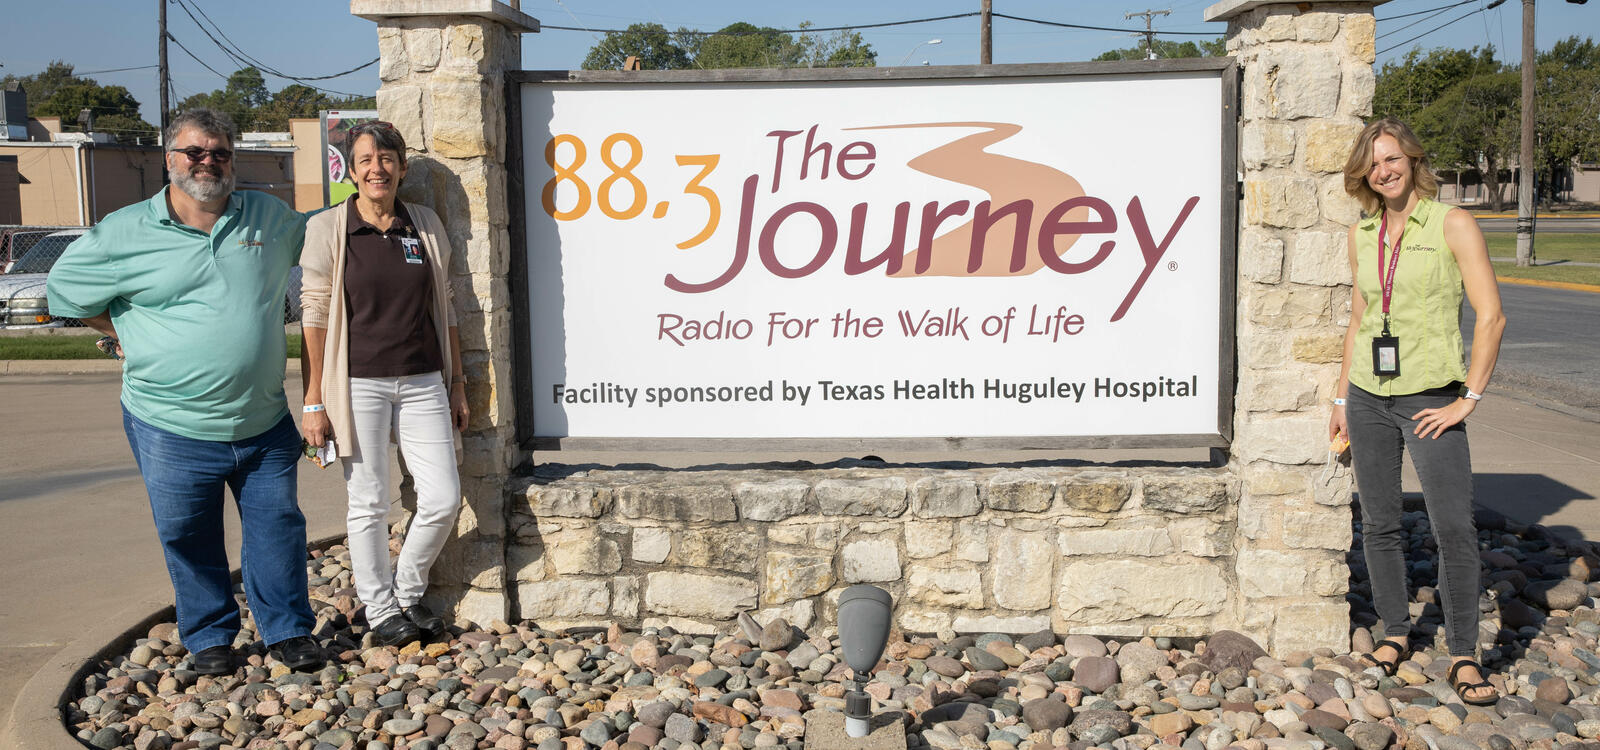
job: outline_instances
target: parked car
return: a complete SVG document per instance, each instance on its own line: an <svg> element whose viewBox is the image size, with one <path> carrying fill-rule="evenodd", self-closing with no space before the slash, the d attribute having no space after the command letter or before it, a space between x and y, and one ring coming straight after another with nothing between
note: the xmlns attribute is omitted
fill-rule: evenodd
<svg viewBox="0 0 1600 750"><path fill-rule="evenodd" d="M47 312L46 281L49 271L68 245L88 230L79 228L45 233L43 237L25 239L31 243L21 257L12 263L10 271L0 276L0 328L82 326L78 319L53 317ZM301 267L291 268L284 306L285 324L300 321Z"/></svg>
<svg viewBox="0 0 1600 750"><path fill-rule="evenodd" d="M0 273L8 273L15 264L30 250L43 239L64 230L71 230L77 228L60 226L9 226L0 228Z"/></svg>
<svg viewBox="0 0 1600 750"><path fill-rule="evenodd" d="M70 325L82 325L74 319L55 318L49 314L46 296L46 281L49 271L68 246L88 230L70 229L47 233L44 237L26 238L31 244L22 255L11 262L7 273L0 275L0 327L13 328L27 327L32 328L60 327ZM19 236L13 234L12 239L15 243Z"/></svg>

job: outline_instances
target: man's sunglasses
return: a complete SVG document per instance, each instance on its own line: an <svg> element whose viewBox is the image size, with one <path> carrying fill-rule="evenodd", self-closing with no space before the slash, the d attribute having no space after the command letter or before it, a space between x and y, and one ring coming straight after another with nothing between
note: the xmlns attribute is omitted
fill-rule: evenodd
<svg viewBox="0 0 1600 750"><path fill-rule="evenodd" d="M206 149L196 146L192 146L184 149L173 149L169 152L185 155L191 163L197 164L204 161L208 154L215 163L221 164L230 162L235 152L229 149Z"/></svg>

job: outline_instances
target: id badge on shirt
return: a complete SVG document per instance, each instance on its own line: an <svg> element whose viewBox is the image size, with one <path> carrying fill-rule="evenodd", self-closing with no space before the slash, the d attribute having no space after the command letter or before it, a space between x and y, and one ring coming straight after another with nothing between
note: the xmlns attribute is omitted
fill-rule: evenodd
<svg viewBox="0 0 1600 750"><path fill-rule="evenodd" d="M408 264L422 264L424 261L423 249L418 238L405 237L399 239L402 245L404 258Z"/></svg>
<svg viewBox="0 0 1600 750"><path fill-rule="evenodd" d="M1400 372L1398 353L1398 338L1393 336L1379 336L1372 339L1372 357L1374 374L1380 376L1398 376Z"/></svg>

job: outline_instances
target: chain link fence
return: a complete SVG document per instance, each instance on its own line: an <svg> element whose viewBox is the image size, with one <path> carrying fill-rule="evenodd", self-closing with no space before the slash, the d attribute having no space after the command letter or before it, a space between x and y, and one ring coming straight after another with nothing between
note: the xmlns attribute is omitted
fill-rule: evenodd
<svg viewBox="0 0 1600 750"><path fill-rule="evenodd" d="M88 230L82 227L14 225L0 225L0 280L0 328L82 326L81 322L75 319L54 317L48 314L45 289L47 274L68 246Z"/></svg>
<svg viewBox="0 0 1600 750"><path fill-rule="evenodd" d="M0 328L37 327L78 327L83 325L78 319L50 316L47 309L45 282L50 269L71 243L89 230L83 227L10 225L0 225L0 291ZM296 266L291 269L284 307L285 324L300 320L301 269Z"/></svg>

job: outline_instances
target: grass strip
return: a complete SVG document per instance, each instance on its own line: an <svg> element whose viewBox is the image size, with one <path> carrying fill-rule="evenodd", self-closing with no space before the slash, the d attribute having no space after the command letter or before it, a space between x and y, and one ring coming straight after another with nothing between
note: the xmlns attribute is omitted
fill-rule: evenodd
<svg viewBox="0 0 1600 750"><path fill-rule="evenodd" d="M105 357L93 344L99 338L98 334L79 335L33 335L0 337L0 360L67 360L100 359ZM302 338L300 334L286 334L289 358L296 359L300 356Z"/></svg>

